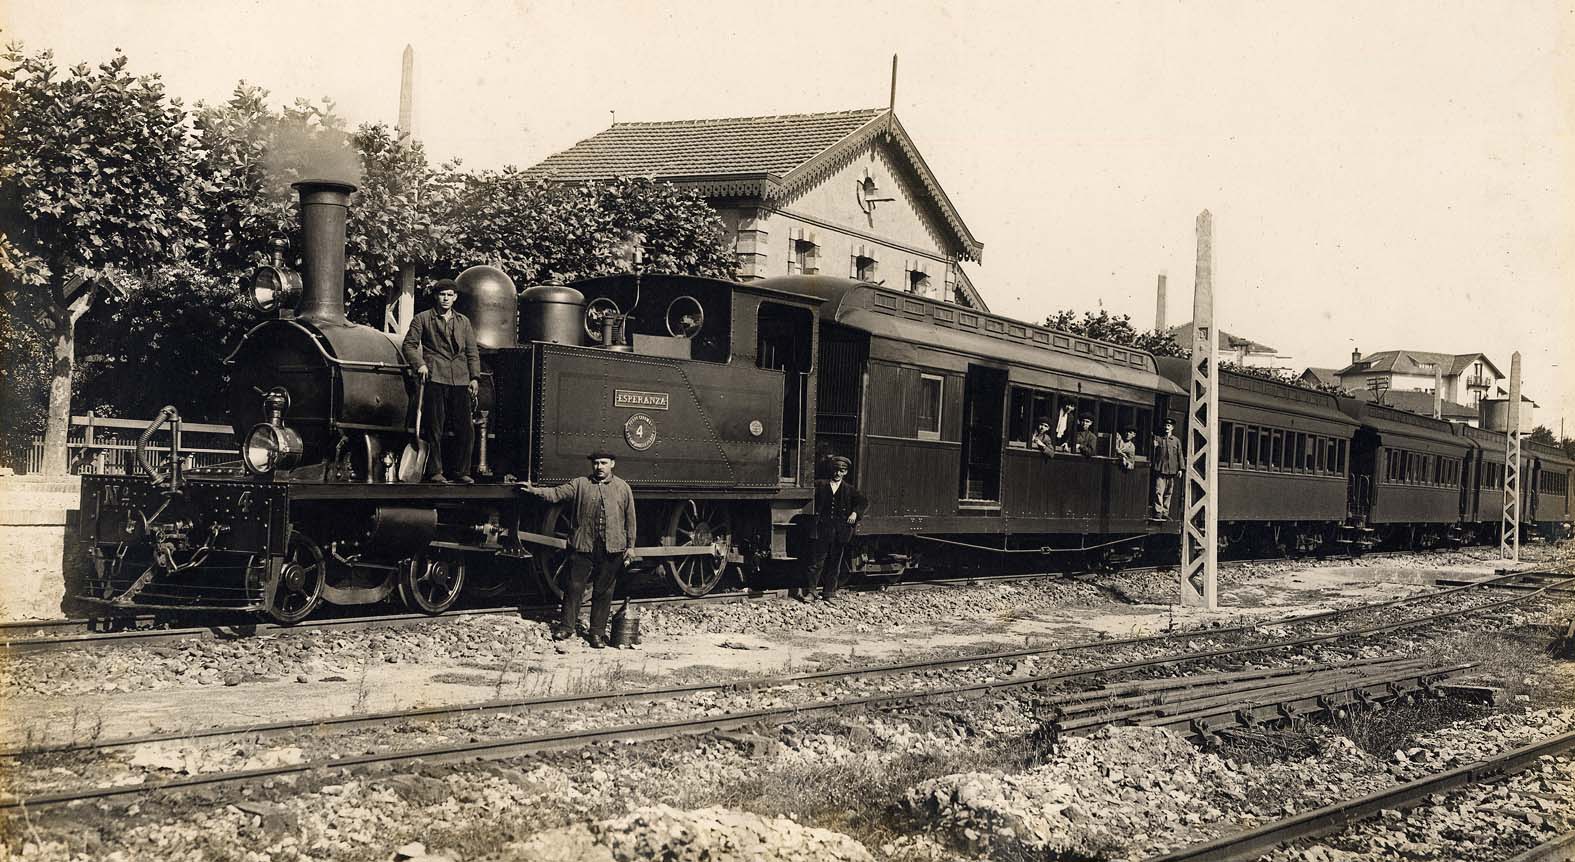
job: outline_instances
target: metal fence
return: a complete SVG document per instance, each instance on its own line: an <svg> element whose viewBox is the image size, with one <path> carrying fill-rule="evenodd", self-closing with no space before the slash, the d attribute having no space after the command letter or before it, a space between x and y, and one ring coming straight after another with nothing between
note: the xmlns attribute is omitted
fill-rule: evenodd
<svg viewBox="0 0 1575 862"><path fill-rule="evenodd" d="M141 472L135 458L136 440L153 420L135 420L90 416L72 416L67 436L67 455L68 471L73 474L95 474L128 475ZM182 422L177 443L185 469L216 466L239 459L239 451L230 425ZM20 463L12 466L18 473L35 474L41 472L44 455L43 438L35 438ZM171 430L166 423L149 440L148 449L160 457L169 451Z"/></svg>

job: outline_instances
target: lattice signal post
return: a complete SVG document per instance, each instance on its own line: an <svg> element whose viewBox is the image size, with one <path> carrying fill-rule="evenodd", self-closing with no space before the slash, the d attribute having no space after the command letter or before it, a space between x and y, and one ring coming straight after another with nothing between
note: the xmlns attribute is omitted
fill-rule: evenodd
<svg viewBox="0 0 1575 862"><path fill-rule="evenodd" d="M1218 399L1218 339L1214 324L1212 265L1212 216L1206 209L1196 219L1197 242L1191 363L1192 367L1188 412L1183 527L1181 541L1181 601L1183 605L1217 608L1217 516L1218 460L1216 455Z"/></svg>
<svg viewBox="0 0 1575 862"><path fill-rule="evenodd" d="M1521 439L1519 414L1520 410L1521 354L1517 351L1512 354L1508 398L1506 455L1503 516L1501 538L1501 558L1519 562L1520 555Z"/></svg>

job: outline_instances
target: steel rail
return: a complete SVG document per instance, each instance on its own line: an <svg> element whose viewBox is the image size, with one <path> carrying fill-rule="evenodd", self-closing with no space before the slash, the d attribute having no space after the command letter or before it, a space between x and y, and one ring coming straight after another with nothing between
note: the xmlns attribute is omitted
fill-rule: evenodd
<svg viewBox="0 0 1575 862"><path fill-rule="evenodd" d="M114 748L138 744L254 733L275 734L318 727L349 727L407 719L508 711L522 711L557 706L595 703L621 699L648 700L711 691L747 690L846 678L882 676L1078 651L1236 634L1256 628L1278 627L1389 605L1398 600L1379 604L1235 627L1167 633L1156 636L1098 640L1043 647L798 674L740 679L721 683L498 701L361 715L340 716L147 735L87 743L74 743L0 750L0 756L19 757L42 754ZM1262 644L1253 644L1172 655L1027 678L1030 683L1046 683L1075 677L1125 671L1173 663L1311 645L1350 636L1363 636L1423 625L1439 619L1490 610L1531 600L1539 594L1528 593L1463 610L1453 610L1409 620ZM1458 587L1428 596L1457 592L1471 587ZM1575 576L1556 584L1575 583Z"/></svg>
<svg viewBox="0 0 1575 862"><path fill-rule="evenodd" d="M1415 627L1447 617L1458 618L1461 612L1453 611L1423 618L1304 638L1292 641L1146 658L1104 666L925 690L890 693L694 718L676 719L654 723L491 740L330 759L269 768L208 774L157 783L95 788L23 798L7 796L0 799L0 811L46 807L79 801L227 783L243 782L286 775L408 761L441 762L479 758L494 759L565 747L578 747L601 741L654 739L740 728L756 724L775 724L853 708L872 708L1039 686L1076 677L1200 660L1226 654L1247 654L1342 638ZM1534 596L1526 593L1465 611L1470 614L1524 602ZM823 672L806 676L864 673L868 670Z"/></svg>
<svg viewBox="0 0 1575 862"><path fill-rule="evenodd" d="M1254 859L1284 843L1321 836L1347 827L1386 809L1404 809L1415 805L1429 795L1483 782L1525 769L1544 756L1559 755L1575 746L1575 732L1569 732L1518 748L1491 758L1421 779L1404 783L1352 800L1343 801L1255 828L1163 855L1149 858L1148 862L1232 862Z"/></svg>
<svg viewBox="0 0 1575 862"><path fill-rule="evenodd" d="M166 639L174 640L206 634L233 639L262 635L337 628L347 630L382 625L399 625L427 620L473 615L521 613L554 610L556 605L517 605L451 610L435 617L419 613L403 613L368 616L320 618L288 626L248 618L202 626L93 633L94 626L130 621L156 619L155 615L145 612L98 617L0 622L0 651L16 655L75 646L123 641L145 643ZM1153 566L1124 568L1111 572L1050 572L947 578L926 578L922 580L851 585L845 589L859 592L898 589L919 589L1061 578L1080 581L1115 573L1153 573L1177 568L1173 563ZM717 601L767 599L784 591L780 589L747 589L699 596L654 596L630 601L676 604L680 606ZM7 633L66 628L84 628L90 633L10 640ZM1234 564L1296 561L1290 557L1267 557L1228 561ZM1392 551L1365 553L1362 558L1402 556L1428 552ZM1521 575L1537 574L1534 570L1522 570ZM225 635L224 630L236 630L236 635Z"/></svg>
<svg viewBox="0 0 1575 862"><path fill-rule="evenodd" d="M1568 862L1575 859L1575 832L1568 832L1513 857L1506 862Z"/></svg>
<svg viewBox="0 0 1575 862"><path fill-rule="evenodd" d="M0 750L0 756L20 756L119 747L136 744L247 733L279 733L321 726L345 727L403 719L517 710L581 703L593 703L620 698L651 699L709 691L745 690L861 676L879 676L1103 648L1119 647L1236 634L1260 628L1272 628L1337 617L1450 594L1473 588L1466 586L1370 605L1230 627L1172 632L1153 636L1094 640L1067 644L898 663L779 676L748 678L713 684L498 701L357 716L342 716L138 736L93 743L67 743L51 746L23 747ZM1195 657L1201 659L1274 648L1302 646L1351 634L1373 634L1381 629L1368 627L1267 645L1252 645L1186 654L1174 660ZM1528 593L1467 610L1471 612L1531 600L1536 594ZM1450 611L1384 627L1417 625L1460 612ZM1106 673L1148 666L1142 663L1109 666ZM1574 577L1555 583L1575 583Z"/></svg>

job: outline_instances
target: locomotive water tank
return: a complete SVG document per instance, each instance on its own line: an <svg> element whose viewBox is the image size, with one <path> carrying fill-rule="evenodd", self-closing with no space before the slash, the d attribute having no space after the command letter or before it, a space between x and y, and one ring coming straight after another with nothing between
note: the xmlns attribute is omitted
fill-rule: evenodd
<svg viewBox="0 0 1575 862"><path fill-rule="evenodd" d="M522 296L520 335L522 340L581 346L586 336L584 321L585 299L583 294L574 288L558 285L539 285L527 289Z"/></svg>

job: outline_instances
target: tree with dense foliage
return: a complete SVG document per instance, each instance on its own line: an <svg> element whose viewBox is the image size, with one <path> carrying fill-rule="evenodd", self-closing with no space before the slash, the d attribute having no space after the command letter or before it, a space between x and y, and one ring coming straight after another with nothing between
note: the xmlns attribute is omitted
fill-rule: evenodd
<svg viewBox="0 0 1575 862"><path fill-rule="evenodd" d="M1070 309L1064 309L1046 318L1046 327L1089 338L1140 349L1157 356L1188 356L1190 351L1177 344L1171 333L1161 330L1138 331L1133 325L1129 315L1112 315L1106 310L1078 312Z"/></svg>
<svg viewBox="0 0 1575 862"><path fill-rule="evenodd" d="M620 247L631 232L643 236L644 268L649 271L732 278L737 259L726 239L725 225L700 194L643 178L621 178L572 184L558 184L531 178L515 167L464 174L452 203L455 244L451 251L456 268L482 263L500 267L521 286L576 279L618 271L622 265Z"/></svg>
<svg viewBox="0 0 1575 862"><path fill-rule="evenodd" d="M195 153L189 145L185 111L178 100L168 98L157 76L132 76L122 53L95 67L83 63L61 72L48 51L29 55L13 44L0 57L0 288L8 327L27 327L49 343L49 357L44 473L66 473L66 437L70 418L77 324L106 290L128 296L141 287L141 278L165 262L182 259L201 245L200 221L195 205Z"/></svg>

